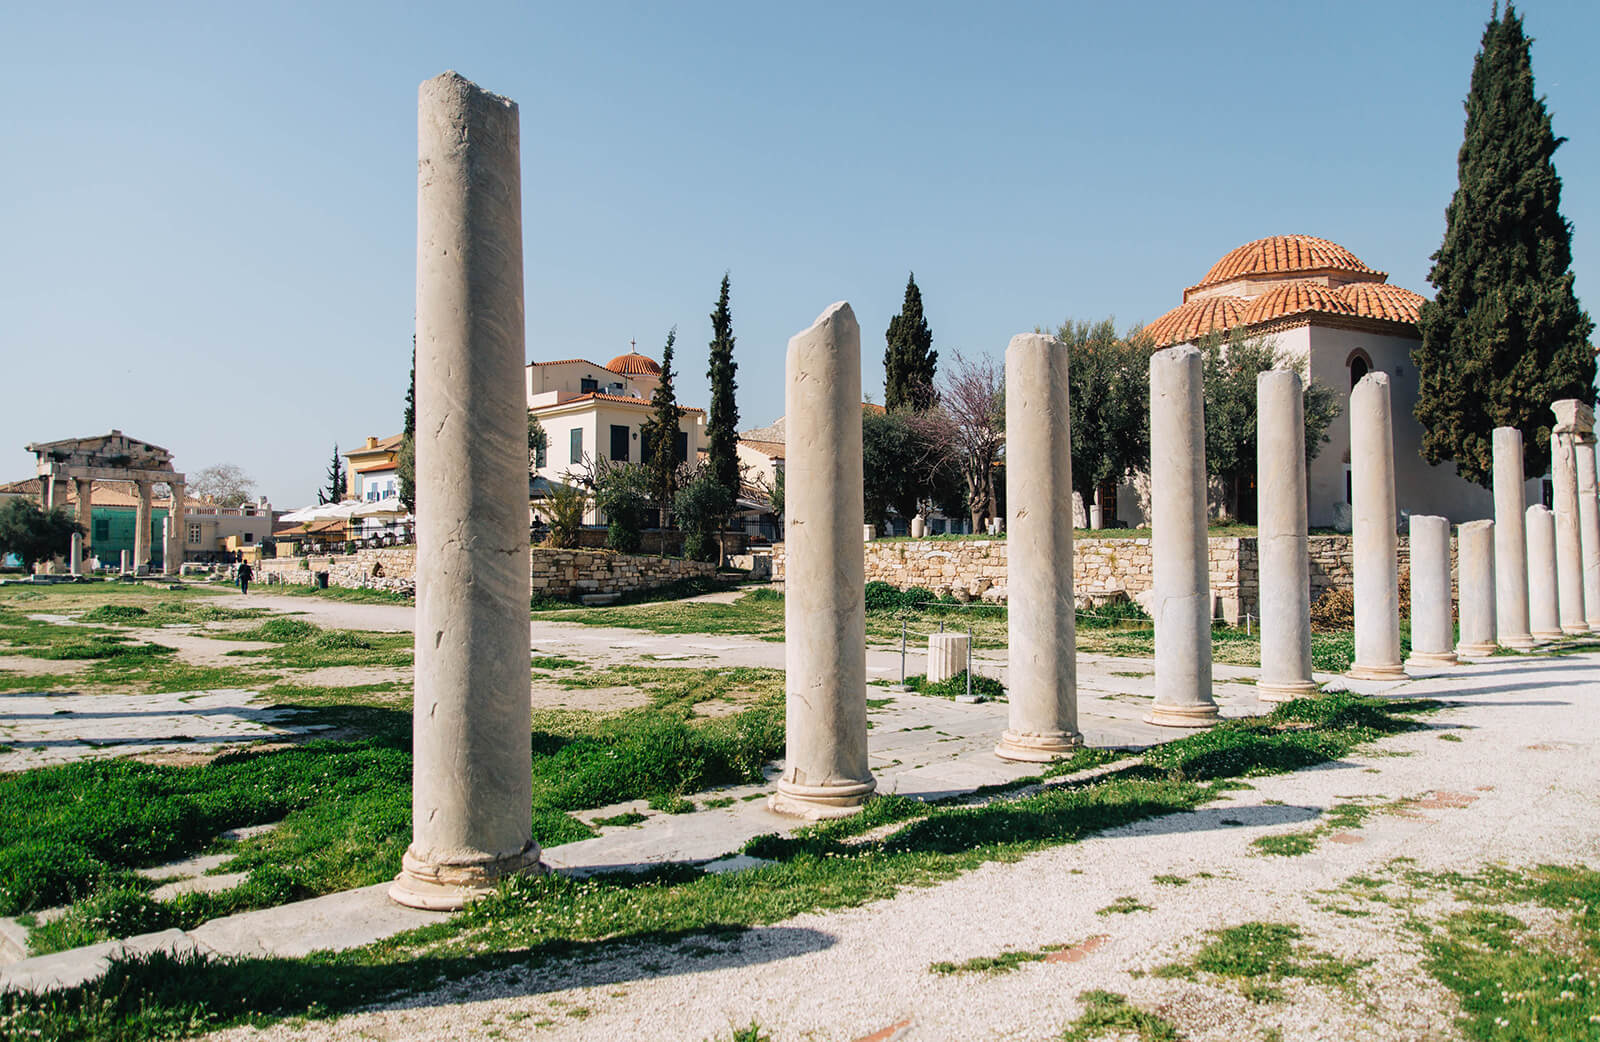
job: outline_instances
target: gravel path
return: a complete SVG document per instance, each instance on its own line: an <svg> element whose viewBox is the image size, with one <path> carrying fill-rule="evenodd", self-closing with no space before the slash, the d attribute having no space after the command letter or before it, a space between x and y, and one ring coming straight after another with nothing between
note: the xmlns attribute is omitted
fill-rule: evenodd
<svg viewBox="0 0 1600 1042"><path fill-rule="evenodd" d="M1600 655L1516 662L1500 658L1404 686L1404 694L1438 694L1464 703L1429 717L1429 730L1398 736L1340 763L1260 780L1225 803L1158 819L857 909L806 916L724 940L701 939L563 968L486 975L393 1009L319 1022L223 1032L227 1039L384 1038L724 1039L754 1019L778 1042L839 1040L1050 1039L1079 1012L1075 997L1087 989L1108 989L1172 1020L1192 1042L1238 1042L1278 1029L1284 1039L1455 1039L1453 997L1420 972L1416 940L1391 917L1349 918L1328 910L1328 892L1403 855L1424 869L1600 861L1600 764L1595 748L1600 719L1589 704L1600 697ZM1132 975L1192 954L1206 931L1256 920L1296 923L1315 946L1343 957L1370 961L1351 991L1284 981L1287 1002L1253 1005L1230 986ZM1307 855L1284 858L1253 855L1251 839L1301 829L1332 805L1359 799L1423 801L1397 813L1378 813ZM1104 937L1078 958L1027 964L1005 975L933 975L928 964ZM1096 911L1131 895L1150 910L1102 915ZM1157 875L1187 878L1185 885L1155 882Z"/></svg>

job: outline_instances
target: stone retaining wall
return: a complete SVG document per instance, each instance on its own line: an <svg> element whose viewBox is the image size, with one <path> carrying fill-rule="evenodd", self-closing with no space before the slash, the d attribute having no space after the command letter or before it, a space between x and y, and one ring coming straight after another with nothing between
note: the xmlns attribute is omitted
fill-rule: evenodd
<svg viewBox="0 0 1600 1042"><path fill-rule="evenodd" d="M655 556L622 554L604 550L561 550L534 546L531 557L531 578L533 593L563 599L584 594L618 594L656 588L686 578L715 576L716 564ZM311 585L317 572L329 572L329 586L367 588L414 594L415 585L415 546L363 549L354 553L265 560L257 568L261 581Z"/></svg>
<svg viewBox="0 0 1600 1042"><path fill-rule="evenodd" d="M882 581L903 589L920 586L939 594L949 593L960 599L1004 600L1007 571L1007 543L1004 539L926 540L879 540L864 544L866 581ZM1074 541L1074 591L1081 603L1122 593L1135 600L1152 588L1151 541L1146 538L1087 538ZM1247 614L1259 615L1259 580L1256 538L1229 536L1208 539L1209 578L1217 615L1232 624ZM1308 545L1311 594L1313 602L1330 588L1352 586L1350 535L1313 535ZM784 579L785 545L773 545L772 576L776 582ZM1409 571L1409 543L1403 535L1399 541L1400 574ZM1454 544L1452 540L1452 575L1454 571Z"/></svg>

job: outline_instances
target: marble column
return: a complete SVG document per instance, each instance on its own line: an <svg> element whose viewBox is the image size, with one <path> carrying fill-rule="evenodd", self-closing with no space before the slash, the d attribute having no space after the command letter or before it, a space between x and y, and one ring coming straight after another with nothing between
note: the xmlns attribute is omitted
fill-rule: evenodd
<svg viewBox="0 0 1600 1042"><path fill-rule="evenodd" d="M1398 550L1390 382L1388 373L1372 372L1361 379L1351 393L1348 407L1352 480L1355 660L1348 673L1357 679L1384 680L1405 678L1400 657L1398 598Z"/></svg>
<svg viewBox="0 0 1600 1042"><path fill-rule="evenodd" d="M1068 755L1083 744L1078 728L1076 686L1069 377L1070 355L1065 343L1041 333L1013 336L1006 351L1007 554L1012 559L1027 562L1028 567L1013 569L1008 576L1008 724L995 751L1002 759L1043 763Z"/></svg>
<svg viewBox="0 0 1600 1042"><path fill-rule="evenodd" d="M1411 515L1409 522L1411 625L1411 654L1405 666L1423 670L1456 664L1454 623L1453 619L1449 520L1441 516ZM1495 594L1492 588L1481 595L1492 604Z"/></svg>
<svg viewBox="0 0 1600 1042"><path fill-rule="evenodd" d="M868 766L865 657L864 556L859 534L862 522L860 327L848 303L839 302L826 309L812 326L789 340L786 365L787 448L785 478L787 527L785 593L786 651L786 761L768 805L775 812L812 819L846 816L856 811L877 786Z"/></svg>
<svg viewBox="0 0 1600 1042"><path fill-rule="evenodd" d="M413 837L389 896L401 904L430 909L453 909L491 891L507 875L539 870L539 848L531 836L529 557L522 243L518 110L515 104L448 72L419 87L416 397L418 523L414 705Z"/></svg>
<svg viewBox="0 0 1600 1042"><path fill-rule="evenodd" d="M1212 695L1211 598L1209 586L1205 452L1201 355L1191 344L1155 351L1150 358L1151 515L1155 637L1155 702L1148 723L1188 727L1206 726L1218 720L1218 709Z"/></svg>
<svg viewBox="0 0 1600 1042"><path fill-rule="evenodd" d="M168 481L171 492L171 503L168 513L169 528L168 539L164 552L164 572L169 575L179 575L184 561L188 538L186 515L186 484L180 480Z"/></svg>
<svg viewBox="0 0 1600 1042"><path fill-rule="evenodd" d="M92 508L93 482L89 479L77 479L75 483L76 487L77 509L76 521L83 529L80 559L86 571L93 555L93 523Z"/></svg>
<svg viewBox="0 0 1600 1042"><path fill-rule="evenodd" d="M1526 651L1533 643L1529 627L1529 575L1525 526L1525 491L1522 432L1514 427L1498 427L1493 430L1493 489L1495 520L1496 625L1498 642L1504 647Z"/></svg>
<svg viewBox="0 0 1600 1042"><path fill-rule="evenodd" d="M70 536L69 569L69 574L76 576L82 575L84 570L83 565L84 560L83 553L84 540L81 533L75 532Z"/></svg>
<svg viewBox="0 0 1600 1042"><path fill-rule="evenodd" d="M926 679L931 683L939 683L950 679L965 671L970 657L970 639L967 633L948 631L929 634Z"/></svg>
<svg viewBox="0 0 1600 1042"><path fill-rule="evenodd" d="M1482 657L1492 654L1496 648L1496 552L1493 520L1478 520L1458 526L1458 546L1459 624L1460 632L1457 654L1462 657Z"/></svg>
<svg viewBox="0 0 1600 1042"><path fill-rule="evenodd" d="M1312 679L1307 504L1303 390L1301 377L1294 370L1271 370L1257 375L1258 506L1258 575L1260 594L1261 672L1256 686L1261 702L1276 702L1314 695L1317 689Z"/></svg>
<svg viewBox="0 0 1600 1042"><path fill-rule="evenodd" d="M1536 640L1559 640L1563 636L1560 623L1555 525L1554 514L1542 504L1535 504L1526 510L1527 557L1531 635Z"/></svg>
<svg viewBox="0 0 1600 1042"><path fill-rule="evenodd" d="M148 480L136 480L137 499L133 551L133 567L136 575L148 575L151 554L152 504L152 483Z"/></svg>
<svg viewBox="0 0 1600 1042"><path fill-rule="evenodd" d="M1582 559L1585 620L1591 632L1600 631L1600 498L1597 498L1596 441L1593 431L1579 431L1575 438L1575 454L1577 478L1579 530Z"/></svg>
<svg viewBox="0 0 1600 1042"><path fill-rule="evenodd" d="M1558 591L1562 633L1574 635L1588 632L1584 600L1583 558L1578 513L1578 493L1573 431L1558 425L1551 435L1553 499L1553 512L1555 516Z"/></svg>

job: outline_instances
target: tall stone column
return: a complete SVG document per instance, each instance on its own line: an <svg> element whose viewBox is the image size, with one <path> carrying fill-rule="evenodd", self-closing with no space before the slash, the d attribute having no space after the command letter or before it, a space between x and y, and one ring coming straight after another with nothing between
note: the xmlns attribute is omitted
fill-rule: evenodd
<svg viewBox="0 0 1600 1042"><path fill-rule="evenodd" d="M152 482L139 479L136 483L137 499L133 550L133 568L136 575L148 574L151 554L152 502Z"/></svg>
<svg viewBox="0 0 1600 1042"><path fill-rule="evenodd" d="M184 560L188 539L186 515L186 484L180 480L173 480L168 482L171 490L171 502L168 513L169 526L168 531L168 540L164 553L164 572L169 575L179 574Z"/></svg>
<svg viewBox="0 0 1600 1042"><path fill-rule="evenodd" d="M863 478L859 325L848 303L839 302L826 309L810 327L789 340L786 365L786 680L786 756L784 770L767 805L775 812L812 819L843 817L855 812L877 786L868 764L866 704L864 554L861 542Z"/></svg>
<svg viewBox="0 0 1600 1042"><path fill-rule="evenodd" d="M1412 515L1409 520L1411 623L1411 655L1405 665L1414 668L1426 669L1456 665L1454 622L1452 610L1452 595L1449 521L1442 516ZM1492 587L1480 593L1481 598L1492 605L1494 594Z"/></svg>
<svg viewBox="0 0 1600 1042"><path fill-rule="evenodd" d="M389 896L403 905L450 910L492 890L501 877L539 869L539 849L531 836L529 557L526 490L527 470L522 239L518 112L515 104L447 71L419 88L418 238L416 371L418 523L414 731L413 837Z"/></svg>
<svg viewBox="0 0 1600 1042"><path fill-rule="evenodd" d="M1576 434L1574 443L1577 481L1579 530L1582 559L1585 620L1591 632L1600 630L1600 498L1597 498L1596 441L1593 431L1581 431Z"/></svg>
<svg viewBox="0 0 1600 1042"><path fill-rule="evenodd" d="M69 573L77 577L84 573L83 562L83 536L77 532L73 532L70 538L69 561Z"/></svg>
<svg viewBox="0 0 1600 1042"><path fill-rule="evenodd" d="M1553 500L1556 529L1557 571L1561 626L1563 633L1573 635L1588 632L1584 600L1583 558L1578 513L1578 493L1573 424L1561 420L1563 402L1553 407L1559 419L1551 435Z"/></svg>
<svg viewBox="0 0 1600 1042"><path fill-rule="evenodd" d="M1514 427L1500 427L1493 430L1493 489L1495 518L1495 553L1497 638L1502 646L1525 651L1533 642L1529 627L1529 575L1525 526L1525 491L1522 432Z"/></svg>
<svg viewBox="0 0 1600 1042"><path fill-rule="evenodd" d="M83 530L80 558L85 570L89 570L87 566L92 558L93 550L92 479L76 479L77 516L76 520Z"/></svg>
<svg viewBox="0 0 1600 1042"><path fill-rule="evenodd" d="M1526 527L1531 635L1536 640L1559 640L1563 636L1560 621L1557 574L1556 531L1554 514L1542 504L1535 504L1526 510Z"/></svg>
<svg viewBox="0 0 1600 1042"><path fill-rule="evenodd" d="M1373 371L1361 379L1350 395L1349 408L1352 484L1355 661L1348 674L1359 679L1388 680L1405 678L1400 658L1398 598L1398 553L1390 381L1387 373Z"/></svg>
<svg viewBox="0 0 1600 1042"><path fill-rule="evenodd" d="M1147 721L1159 725L1193 727L1214 724L1219 715L1212 693L1211 602L1206 525L1206 481L1201 355L1191 344L1155 351L1150 360L1151 509L1155 639L1155 703Z"/></svg>
<svg viewBox="0 0 1600 1042"><path fill-rule="evenodd" d="M1008 557L1028 564L1012 570L1008 579L1009 697L1008 724L997 747L997 755L1008 760L1043 762L1069 755L1083 743L1077 726L1070 419L1068 347L1056 338L1036 333L1013 336L1006 351L1006 394Z"/></svg>
<svg viewBox="0 0 1600 1042"><path fill-rule="evenodd" d="M1261 626L1261 670L1257 685L1258 698L1264 702L1285 701L1314 694L1317 688L1312 679L1307 506L1303 389L1300 374L1291 370L1272 370L1258 374L1257 438L1258 444L1258 568Z"/></svg>
<svg viewBox="0 0 1600 1042"><path fill-rule="evenodd" d="M1492 654L1496 648L1496 550L1493 521L1479 520L1458 526L1458 582L1460 593L1459 625L1460 633L1457 654L1462 657L1482 657Z"/></svg>

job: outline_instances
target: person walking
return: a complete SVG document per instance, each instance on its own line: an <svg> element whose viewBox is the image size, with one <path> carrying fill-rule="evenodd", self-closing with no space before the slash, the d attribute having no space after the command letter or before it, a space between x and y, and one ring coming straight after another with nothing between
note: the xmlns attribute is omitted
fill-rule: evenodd
<svg viewBox="0 0 1600 1042"><path fill-rule="evenodd" d="M243 561L238 565L236 573L238 584L242 594L248 594L248 586L253 576L253 571L249 563Z"/></svg>

